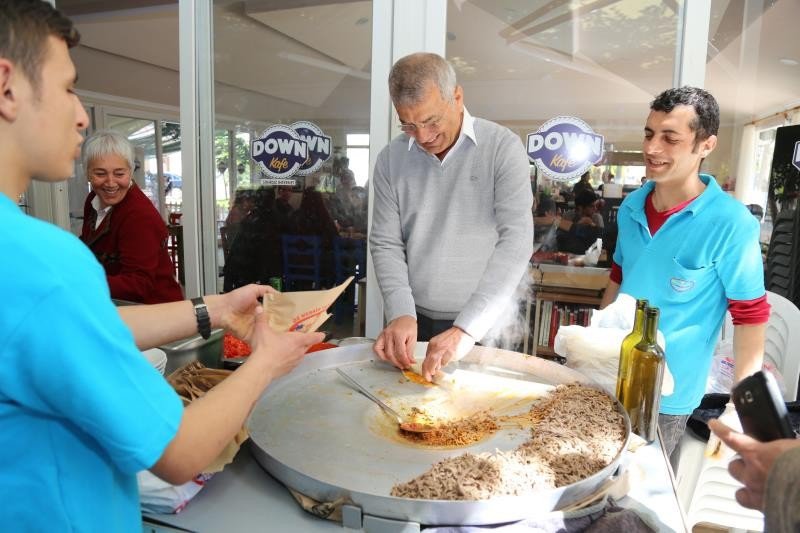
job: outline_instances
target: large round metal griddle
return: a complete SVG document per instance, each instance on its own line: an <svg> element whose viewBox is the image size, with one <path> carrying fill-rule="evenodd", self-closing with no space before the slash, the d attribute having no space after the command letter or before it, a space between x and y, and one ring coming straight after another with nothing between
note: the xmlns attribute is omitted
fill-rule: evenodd
<svg viewBox="0 0 800 533"><path fill-rule="evenodd" d="M529 429L503 429L486 440L467 447L447 449L431 449L406 441L398 435L396 425L373 403L350 387L333 369L340 367L396 409L404 413L414 406L433 411L443 406L442 398L453 391L427 387L406 380L396 368L374 359L371 345L360 344L321 351L309 356L290 374L274 382L257 404L248 422L255 457L266 470L289 487L319 501L345 500L360 507L363 514L430 525L485 525L519 520L558 509L589 496L616 471L625 447L611 464L591 477L558 489L538 491L534 496L496 498L484 501L448 501L399 498L390 496L392 486L416 477L444 458L468 452L478 453L514 449L529 437ZM512 411L518 407L520 391L542 389L542 384L553 385L570 382L593 383L587 377L573 370L545 360L499 349L477 347L459 363L467 379L486 377L473 382L476 389L493 380L517 384L488 399L501 410ZM460 402L454 409L468 409L480 403L481 393ZM417 359L423 359L427 343L417 343Z"/></svg>

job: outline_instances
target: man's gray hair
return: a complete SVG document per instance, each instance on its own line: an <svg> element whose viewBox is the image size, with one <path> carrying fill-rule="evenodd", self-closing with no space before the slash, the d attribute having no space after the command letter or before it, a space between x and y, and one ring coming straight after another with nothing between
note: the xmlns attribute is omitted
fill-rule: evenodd
<svg viewBox="0 0 800 533"><path fill-rule="evenodd" d="M434 83L438 88L443 98L452 103L456 85L456 76L453 67L441 56L431 53L414 53L398 60L391 69L389 76L389 90L391 98L394 104L403 106L416 104L422 100L429 83Z"/></svg>
<svg viewBox="0 0 800 533"><path fill-rule="evenodd" d="M88 173L89 165L93 160L111 155L117 155L127 161L132 173L135 168L135 158L134 149L132 145L124 135L116 131L110 130L99 130L90 136L84 143L82 159L85 173Z"/></svg>

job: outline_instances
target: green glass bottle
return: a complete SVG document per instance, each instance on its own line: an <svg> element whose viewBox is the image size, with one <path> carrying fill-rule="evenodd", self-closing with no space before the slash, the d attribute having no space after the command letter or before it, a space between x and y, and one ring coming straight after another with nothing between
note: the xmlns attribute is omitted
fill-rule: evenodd
<svg viewBox="0 0 800 533"><path fill-rule="evenodd" d="M276 277L270 277L267 283L278 291L282 291L283 287L282 278L278 276Z"/></svg>
<svg viewBox="0 0 800 533"><path fill-rule="evenodd" d="M634 323L632 331L623 340L621 344L618 372L615 391L618 400L624 404L624 392L625 384L628 378L631 355L634 346L642 339L645 320L645 313L648 307L648 299L637 299Z"/></svg>
<svg viewBox="0 0 800 533"><path fill-rule="evenodd" d="M630 368L628 379L623 395L625 400L623 404L630 418L632 432L640 436L648 442L655 441L656 435L661 395L661 387L664 373L665 359L663 349L657 344L657 335L659 316L659 308L651 307L647 309L643 336L640 342L636 344L631 353Z"/></svg>

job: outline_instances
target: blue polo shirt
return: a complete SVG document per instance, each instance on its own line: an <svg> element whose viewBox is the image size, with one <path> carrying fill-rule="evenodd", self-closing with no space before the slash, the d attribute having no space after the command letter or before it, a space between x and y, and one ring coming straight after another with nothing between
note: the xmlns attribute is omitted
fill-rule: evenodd
<svg viewBox="0 0 800 533"><path fill-rule="evenodd" d="M656 185L650 180L625 199L618 212L618 241L613 260L622 268L623 278L620 291L638 298L647 298L651 305L661 309L659 328L665 335L667 364L675 380L674 394L661 398L661 413L673 415L690 414L702 399L713 353L728 305L727 300L751 300L765 295L762 259L759 242L759 224L742 203L725 193L712 177L700 174L700 178L706 185L704 192L682 210L670 216L654 236L650 235L645 212L645 200Z"/></svg>
<svg viewBox="0 0 800 533"><path fill-rule="evenodd" d="M136 472L153 466L177 432L183 411L181 401L165 380L137 350L131 334L111 302L105 273L88 248L76 237L52 225L23 214L14 202L0 193L0 248L3 252L0 273L4 305L0 306L0 520L1 528L16 531L141 532L141 520Z"/></svg>

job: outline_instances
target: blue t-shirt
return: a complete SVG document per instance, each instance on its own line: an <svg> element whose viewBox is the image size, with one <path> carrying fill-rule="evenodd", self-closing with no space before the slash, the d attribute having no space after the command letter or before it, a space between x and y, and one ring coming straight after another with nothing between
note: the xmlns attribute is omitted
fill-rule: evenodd
<svg viewBox="0 0 800 533"><path fill-rule="evenodd" d="M0 193L0 250L4 250L0 266L3 300L0 313L0 523L17 531L142 531L136 472L153 466L175 435L183 412L181 400L137 349L130 333L111 301L104 272L87 247L72 235L52 225L23 214L10 199Z"/></svg>
<svg viewBox="0 0 800 533"><path fill-rule="evenodd" d="M665 335L667 364L675 380L675 389L672 395L662 397L660 413L678 415L691 413L703 396L713 352L728 305L726 299L749 300L765 295L758 222L740 202L726 194L710 176L700 175L707 186L704 192L683 209L669 217L661 228L651 238L645 212L645 200L656 184L650 180L626 198L618 212L618 241L613 260L622 268L623 277L620 291L638 298L648 298L650 305L660 308L659 328Z"/></svg>

